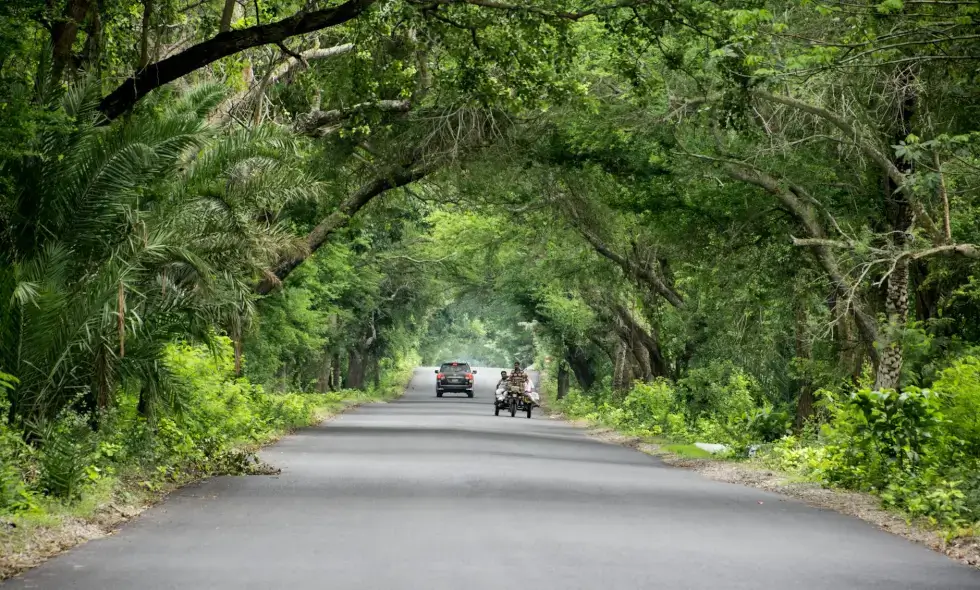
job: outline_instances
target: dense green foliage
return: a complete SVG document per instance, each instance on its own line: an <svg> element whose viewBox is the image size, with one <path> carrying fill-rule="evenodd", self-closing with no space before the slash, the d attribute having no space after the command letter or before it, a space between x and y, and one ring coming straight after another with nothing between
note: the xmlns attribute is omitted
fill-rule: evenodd
<svg viewBox="0 0 980 590"><path fill-rule="evenodd" d="M312 409L358 390L388 391L410 364L459 360L498 366L518 360L548 370L564 410L647 436L728 443L738 454L759 448L767 461L831 485L874 491L891 505L951 527L980 519L977 250L980 173L977 6L958 2L691 2L560 0L514 2L383 0L312 2L17 0L0 6L0 381L4 414L0 490L6 511L27 509L45 495L70 499L114 470L209 473L236 457L233 450L310 420ZM287 18L303 27L260 27Z"/></svg>

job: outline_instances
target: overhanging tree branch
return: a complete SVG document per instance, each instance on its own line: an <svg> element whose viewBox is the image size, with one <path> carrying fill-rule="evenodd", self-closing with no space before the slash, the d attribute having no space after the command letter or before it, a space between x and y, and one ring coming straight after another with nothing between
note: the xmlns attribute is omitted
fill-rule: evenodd
<svg viewBox="0 0 980 590"><path fill-rule="evenodd" d="M752 94L760 99L784 105L816 116L826 121L848 136L864 154L883 170L896 187L899 187L906 199L913 208L916 218L930 236L940 238L936 226L920 201L908 185L906 176L890 158L859 132L857 128L846 119L828 109L788 96L760 91L756 91Z"/></svg>
<svg viewBox="0 0 980 590"><path fill-rule="evenodd" d="M321 221L307 236L307 248L305 252L284 257L276 266L270 275L265 278L256 288L257 294L266 295L278 286L290 273L323 245L337 231L347 225L351 218L375 197L389 190L410 184L424 177L435 169L435 165L411 166L413 165L399 167L384 175L379 176L367 183L362 185L352 194L330 215Z"/></svg>
<svg viewBox="0 0 980 590"><path fill-rule="evenodd" d="M665 283L661 278L648 269L629 260L625 257L613 251L600 240L582 227L578 227L579 232L593 248L596 252L617 264L627 274L641 279L657 293L663 297L675 308L684 309L685 303L682 297Z"/></svg>
<svg viewBox="0 0 980 590"><path fill-rule="evenodd" d="M355 47L352 43L348 43L326 48L312 49L299 54L302 59L289 58L268 72L259 83L249 89L236 94L227 99L214 111L213 122L223 122L229 118L236 105L240 103L249 104L261 97L268 87L274 84L281 78L300 65L307 67L309 61L330 58L351 52Z"/></svg>
<svg viewBox="0 0 980 590"><path fill-rule="evenodd" d="M815 258L828 277L836 293L848 298L852 315L860 333L865 341L867 353L877 365L880 355L875 345L878 339L878 329L874 319L865 309L863 303L856 299L856 288L840 269L837 259L831 250L838 242L827 239L822 226L808 203L813 201L801 187L787 183L747 164L692 154L695 157L722 162L724 171L732 178L759 187L776 196L809 235Z"/></svg>
<svg viewBox="0 0 980 590"><path fill-rule="evenodd" d="M319 129L325 126L334 124L355 114L372 109L388 112L408 112L412 104L407 100L379 100L381 101L360 103L345 109L335 109L327 111L314 111L301 118L296 122L296 131L306 134L316 134Z"/></svg>
<svg viewBox="0 0 980 590"><path fill-rule="evenodd" d="M567 20L578 20L607 11L651 4L653 0L619 0L603 4L587 9L574 12L553 10L531 5L524 5L494 0L421 0L417 3L429 5L442 5L465 4L486 8L500 10L532 13L542 16Z"/></svg>
<svg viewBox="0 0 980 590"><path fill-rule="evenodd" d="M309 12L300 12L290 17L274 23L220 33L211 39L195 45L171 57L149 65L136 73L102 100L98 108L108 120L114 119L129 110L143 97L153 90L220 59L257 46L280 43L291 37L339 25L356 18L379 0L349 0L340 6Z"/></svg>

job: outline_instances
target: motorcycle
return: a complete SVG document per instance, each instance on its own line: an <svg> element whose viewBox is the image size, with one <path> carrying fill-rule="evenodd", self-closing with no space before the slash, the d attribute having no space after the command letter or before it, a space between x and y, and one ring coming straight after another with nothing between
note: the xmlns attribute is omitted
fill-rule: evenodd
<svg viewBox="0 0 980 590"><path fill-rule="evenodd" d="M518 411L526 412L526 418L531 418L533 408L539 405L539 397L537 393L532 390L528 391L524 390L519 384L508 384L507 386L497 389L495 399L495 416L499 416L501 410L509 411L511 416L514 417Z"/></svg>

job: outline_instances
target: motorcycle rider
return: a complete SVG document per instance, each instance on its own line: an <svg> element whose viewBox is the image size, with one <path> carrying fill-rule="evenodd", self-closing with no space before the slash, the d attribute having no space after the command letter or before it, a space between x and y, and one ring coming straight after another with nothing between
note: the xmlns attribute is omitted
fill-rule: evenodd
<svg viewBox="0 0 980 590"><path fill-rule="evenodd" d="M519 361L515 361L513 369L509 377L509 381L515 384L524 385L527 379L526 375L521 368Z"/></svg>

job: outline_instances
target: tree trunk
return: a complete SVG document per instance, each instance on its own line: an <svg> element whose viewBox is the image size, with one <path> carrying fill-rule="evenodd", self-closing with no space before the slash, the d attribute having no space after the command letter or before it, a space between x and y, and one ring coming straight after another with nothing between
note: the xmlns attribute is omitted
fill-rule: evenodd
<svg viewBox="0 0 980 590"><path fill-rule="evenodd" d="M65 8L64 16L55 23L51 29L52 53L52 71L55 81L60 80L67 65L71 60L72 50L78 35L79 28L89 11L91 0L69 0Z"/></svg>
<svg viewBox="0 0 980 590"><path fill-rule="evenodd" d="M103 51L103 30L101 17L101 13L103 6L101 0L91 5L89 13L88 24L86 29L87 37L81 61L81 67L88 69L94 67L95 71L101 71L101 58Z"/></svg>
<svg viewBox="0 0 980 590"><path fill-rule="evenodd" d="M566 355L565 359L574 375L582 391L590 391L595 382L596 377L594 364L588 353L579 346L572 346Z"/></svg>
<svg viewBox="0 0 980 590"><path fill-rule="evenodd" d="M570 388L570 375L568 365L564 360L560 360L558 364L557 385L557 391L556 395L558 400L564 399L568 393Z"/></svg>
<svg viewBox="0 0 980 590"><path fill-rule="evenodd" d="M149 62L149 40L151 28L151 24L153 9L153 0L143 0L143 11L140 44L140 53L137 68L138 72L147 66Z"/></svg>
<svg viewBox="0 0 980 590"><path fill-rule="evenodd" d="M806 332L806 309L801 297L795 296L794 300L795 314L795 356L807 364L806 371L810 371L809 362L811 358L811 348ZM814 400L812 383L807 372L800 379L795 421L795 430L800 431L813 414L813 404Z"/></svg>
<svg viewBox="0 0 980 590"><path fill-rule="evenodd" d="M380 387L380 369L379 360L376 355L372 354L370 357L370 373L372 384L376 390Z"/></svg>
<svg viewBox="0 0 980 590"><path fill-rule="evenodd" d="M629 360L629 349L621 340L616 347L614 365L613 383L612 384L614 391L621 393L627 392L630 388L632 381L632 372Z"/></svg>
<svg viewBox="0 0 980 590"><path fill-rule="evenodd" d="M175 80L221 59L253 47L281 42L291 37L340 25L358 17L378 0L350 0L344 4L313 11L301 11L278 22L220 33L215 37L192 46L177 54L147 66L123 82L100 102L99 109L108 120L115 119L131 109L139 100L150 92ZM77 24L71 36L71 44L77 34ZM74 0L74 3L87 3L91 0ZM60 40L53 32L53 40Z"/></svg>
<svg viewBox="0 0 980 590"><path fill-rule="evenodd" d="M908 317L908 259L901 259L887 280L886 313L888 320L888 325L885 331L885 345L882 351L877 371L875 389L899 389L903 360L903 350L901 340L901 333L907 323Z"/></svg>
<svg viewBox="0 0 980 590"><path fill-rule="evenodd" d="M342 389L341 358L339 353L334 353L331 363L332 367L330 379L330 389L333 391L338 391Z"/></svg>
<svg viewBox="0 0 980 590"><path fill-rule="evenodd" d="M909 258L899 258L888 276L885 301L887 324L883 334L880 359L877 368L875 389L899 389L903 357L902 334L908 322ZM900 252L907 246L907 233L911 226L913 217L911 204L903 188L890 175L884 174L883 194L891 225L889 235L896 250ZM906 66L899 66L903 68L897 77L897 86L900 100L892 135L892 145L897 145L911 133L911 122L915 112L917 100L914 71ZM893 162L906 178L914 171L911 163L896 157Z"/></svg>
<svg viewBox="0 0 980 590"><path fill-rule="evenodd" d="M320 370L318 371L317 386L317 391L320 393L325 393L332 389L331 384L331 355L326 351L324 351L320 363Z"/></svg>
<svg viewBox="0 0 980 590"><path fill-rule="evenodd" d="M365 368L364 365L364 353L356 348L352 348L349 353L346 387L350 389L363 389Z"/></svg>
<svg viewBox="0 0 980 590"><path fill-rule="evenodd" d="M664 358L656 331L649 332L637 321L629 310L621 305L616 305L616 313L626 326L629 340L634 349L634 353L639 360L639 364L645 381L649 381L657 377L666 377L669 373L669 362Z"/></svg>
<svg viewBox="0 0 980 590"><path fill-rule="evenodd" d="M237 4L237 0L225 0L224 6L219 26L219 32L231 31L231 25Z"/></svg>
<svg viewBox="0 0 980 590"><path fill-rule="evenodd" d="M149 418L151 409L150 400L150 396L145 383L141 387L138 400L137 411L139 415L145 418Z"/></svg>

